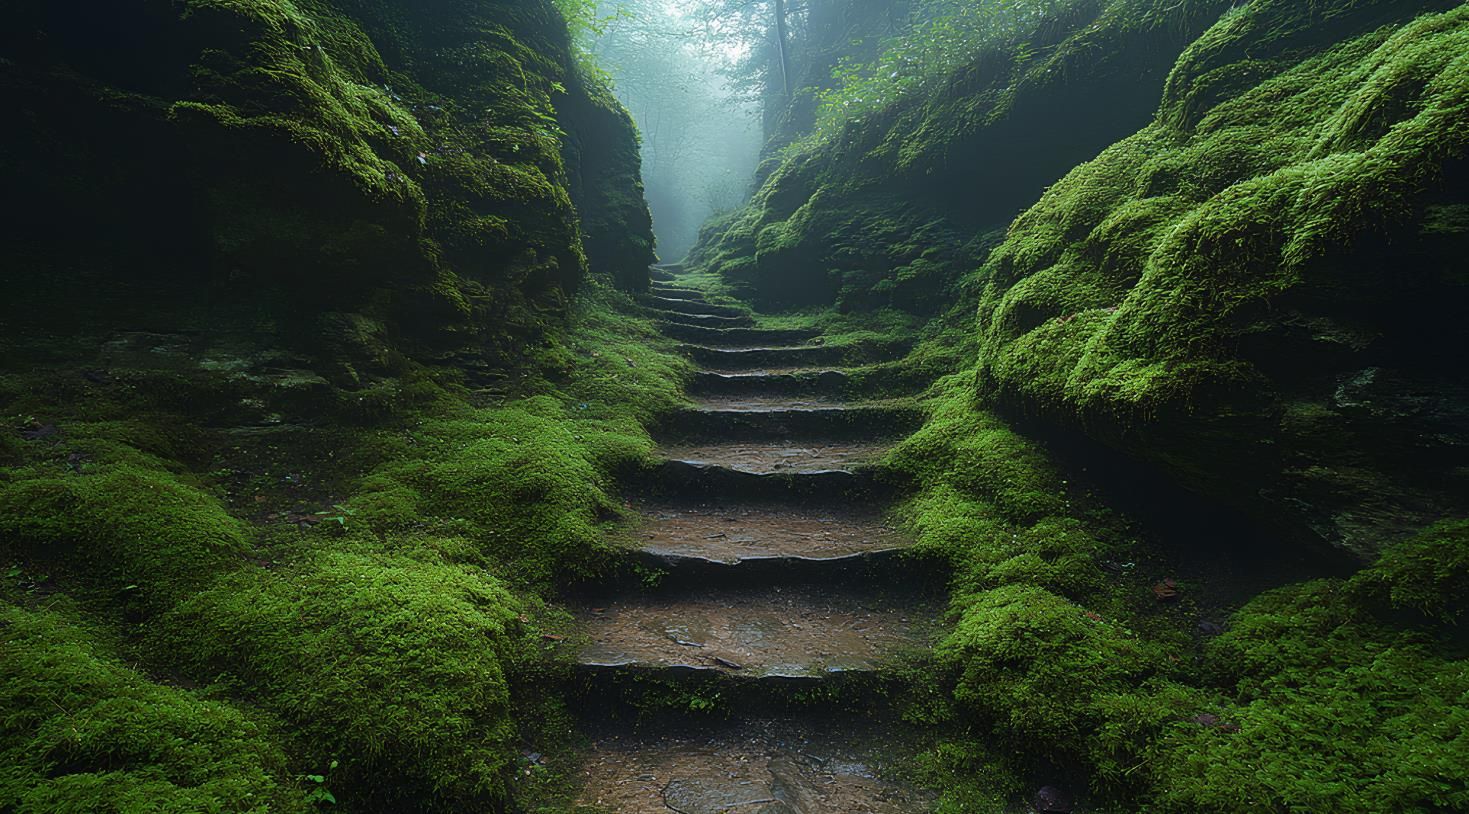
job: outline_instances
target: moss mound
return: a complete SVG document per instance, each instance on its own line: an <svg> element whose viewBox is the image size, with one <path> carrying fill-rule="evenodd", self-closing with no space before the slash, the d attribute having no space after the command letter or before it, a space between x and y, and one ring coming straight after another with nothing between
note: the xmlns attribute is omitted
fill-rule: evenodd
<svg viewBox="0 0 1469 814"><path fill-rule="evenodd" d="M344 797L383 811L405 804L436 812L498 805L505 799L517 732L510 715L511 698L502 659L517 643L519 603L492 577L480 569L435 563L432 555L332 549L311 555L279 573L239 573L181 604L163 624L170 634L157 646L168 661L188 673L226 682L288 723L308 766L339 765L332 782Z"/></svg>
<svg viewBox="0 0 1469 814"><path fill-rule="evenodd" d="M8 598L0 607L0 698L7 713L0 721L0 750L5 764L0 773L0 807L17 812L299 812L310 810L305 793L287 772L285 753L260 722L225 703L153 681L127 664L70 609L51 598L46 609L16 605Z"/></svg>
<svg viewBox="0 0 1469 814"><path fill-rule="evenodd" d="M0 533L7 554L79 577L91 591L136 615L152 615L164 610L190 592L206 585L212 574L240 563L249 549L244 525L226 512L216 499L167 469L157 458L132 450L130 456L100 460L78 452L10 469L0 481Z"/></svg>

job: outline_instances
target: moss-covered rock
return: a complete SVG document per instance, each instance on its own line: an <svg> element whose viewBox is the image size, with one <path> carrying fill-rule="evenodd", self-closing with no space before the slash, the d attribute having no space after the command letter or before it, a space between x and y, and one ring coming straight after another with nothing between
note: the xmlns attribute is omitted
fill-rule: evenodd
<svg viewBox="0 0 1469 814"><path fill-rule="evenodd" d="M182 603L159 629L169 631L156 642L162 658L189 674L224 681L289 724L292 738L308 765L340 764L334 779L338 795L376 810L399 810L405 805L434 812L494 807L504 802L517 739L503 658L517 646L519 604L495 579L480 569L435 563L432 552L377 553L369 550L323 550L278 573L241 572Z"/></svg>
<svg viewBox="0 0 1469 814"><path fill-rule="evenodd" d="M1462 58L1469 22L1462 8L1441 13L1390 3L1299 4L1259 2L1227 15L1179 59L1156 122L1077 169L1017 220L981 273L986 286L980 309L980 387L1024 408L1068 419L1163 464L1201 489L1292 528L1299 536L1323 538L1368 558L1384 543L1460 503L1462 468L1442 451L1464 442L1465 391L1455 375L1467 338L1444 306L1463 300L1463 279L1452 270L1466 233L1429 228L1463 176L1467 75Z"/></svg>
<svg viewBox="0 0 1469 814"><path fill-rule="evenodd" d="M765 305L840 304L843 308L899 307L932 316L953 302L960 277L982 261L998 230L1078 162L1147 121L1177 53L1229 5L1224 2L1178 4L1139 0L1061 4L1016 40L987 48L931 90L847 124L838 135L798 142L762 165L760 187L747 207L705 227L690 264L721 273L744 294Z"/></svg>

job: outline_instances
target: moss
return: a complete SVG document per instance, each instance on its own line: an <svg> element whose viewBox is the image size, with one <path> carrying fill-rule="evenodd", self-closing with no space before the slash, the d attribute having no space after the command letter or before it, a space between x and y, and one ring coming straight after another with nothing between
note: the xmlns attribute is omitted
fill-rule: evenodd
<svg viewBox="0 0 1469 814"><path fill-rule="evenodd" d="M1234 698L1214 711L1225 726L1186 720L1169 723L1150 771L1155 777L1158 810L1258 811L1298 806L1349 811L1454 810L1469 801L1461 780L1469 759L1463 698L1469 690L1469 662L1447 657L1424 633L1354 616L1339 583L1317 582L1265 594L1237 613L1229 630L1210 644L1208 658L1233 689Z"/></svg>
<svg viewBox="0 0 1469 814"><path fill-rule="evenodd" d="M1437 623L1456 624L1464 612L1458 599L1469 594L1469 521L1443 521L1429 527L1413 537L1388 548L1376 563L1354 576L1349 585L1359 602L1398 610L1414 611Z"/></svg>
<svg viewBox="0 0 1469 814"><path fill-rule="evenodd" d="M226 681L249 699L284 719L310 766L340 760L339 794L383 810L409 803L427 810L458 810L470 805L487 806L502 801L516 752L505 659L517 647L519 603L492 577L480 569L444 564L426 552L381 553L355 546L312 553L280 573L240 572L182 603L164 623L164 630L191 632L189 636L170 635L155 642L171 662L190 674Z"/></svg>
<svg viewBox="0 0 1469 814"><path fill-rule="evenodd" d="M0 700L7 712L0 724L0 751L6 767L0 771L0 807L17 812L292 812L309 810L305 794L286 771L286 757L265 726L232 706L191 691L158 683L127 664L63 602L52 599L45 610L20 607L7 601L0 608Z"/></svg>
<svg viewBox="0 0 1469 814"><path fill-rule="evenodd" d="M16 320L64 324L80 310L79 332L140 325L252 334L264 323L280 345L311 356L319 371L348 379L388 371L391 353L362 358L340 353L319 319L326 311L376 323L379 346L425 359L456 352L503 363L550 312L561 310L587 273L588 245L603 274L635 288L652 253L651 227L639 193L636 132L620 107L575 65L564 21L548 0L400 7L378 3L265 0L195 0L100 12L80 27L53 4L25 2L10 10L2 44L11 61L2 81L27 124L8 135L3 168L41 209L66 214L26 223L13 282L22 295L6 313Z"/></svg>

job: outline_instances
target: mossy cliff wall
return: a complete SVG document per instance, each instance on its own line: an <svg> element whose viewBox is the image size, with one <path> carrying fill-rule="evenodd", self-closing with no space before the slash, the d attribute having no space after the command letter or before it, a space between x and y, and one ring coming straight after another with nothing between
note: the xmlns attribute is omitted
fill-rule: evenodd
<svg viewBox="0 0 1469 814"><path fill-rule="evenodd" d="M363 0L154 0L83 8L46 1L9 4L0 36L0 79L12 114L0 163L19 208L5 227L13 257L2 274L9 296L0 319L17 326L64 322L102 334L108 327L231 330L275 338L346 378L380 366L389 348L421 357L512 352L568 301L590 266L636 289L652 252L647 213L636 193L637 140L622 110L577 71L564 21L551 3L468 0L398 3Z"/></svg>

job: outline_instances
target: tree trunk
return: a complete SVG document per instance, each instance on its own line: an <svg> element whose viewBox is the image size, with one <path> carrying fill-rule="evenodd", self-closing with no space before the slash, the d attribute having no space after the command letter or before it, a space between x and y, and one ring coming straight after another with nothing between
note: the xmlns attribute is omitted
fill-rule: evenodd
<svg viewBox="0 0 1469 814"><path fill-rule="evenodd" d="M777 49L782 78L782 84L785 100L789 101L792 95L791 80L791 69L788 45L788 30L785 0L774 0L774 9Z"/></svg>

